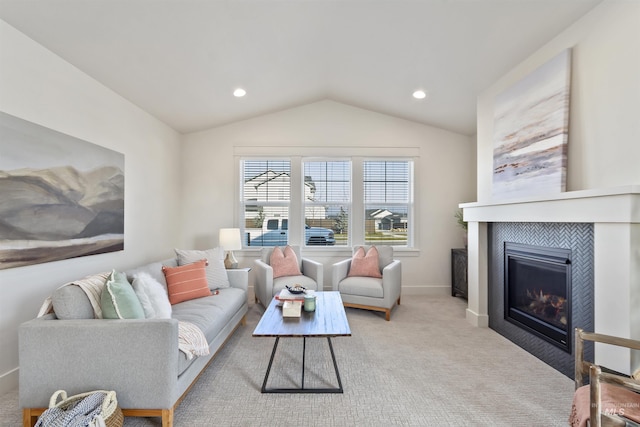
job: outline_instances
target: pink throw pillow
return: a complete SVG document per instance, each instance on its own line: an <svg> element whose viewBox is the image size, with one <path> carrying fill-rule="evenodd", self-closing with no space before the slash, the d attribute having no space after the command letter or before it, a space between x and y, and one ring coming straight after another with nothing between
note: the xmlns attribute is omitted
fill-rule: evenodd
<svg viewBox="0 0 640 427"><path fill-rule="evenodd" d="M379 255L375 246L371 246L365 255L364 247L359 247L358 250L353 255L348 275L348 277L361 276L367 277L382 278L379 267Z"/></svg>
<svg viewBox="0 0 640 427"><path fill-rule="evenodd" d="M290 246L285 247L284 251L278 246L276 246L273 251L270 258L270 265L273 270L273 279L285 276L296 276L301 275L296 254Z"/></svg>

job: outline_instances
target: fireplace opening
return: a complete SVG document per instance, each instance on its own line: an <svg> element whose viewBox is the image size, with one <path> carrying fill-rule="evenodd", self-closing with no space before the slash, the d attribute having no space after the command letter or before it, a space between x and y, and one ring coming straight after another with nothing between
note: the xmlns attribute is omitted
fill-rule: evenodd
<svg viewBox="0 0 640 427"><path fill-rule="evenodd" d="M571 250L567 249L536 246L505 242L505 319L510 322L542 338L567 352L571 353Z"/></svg>

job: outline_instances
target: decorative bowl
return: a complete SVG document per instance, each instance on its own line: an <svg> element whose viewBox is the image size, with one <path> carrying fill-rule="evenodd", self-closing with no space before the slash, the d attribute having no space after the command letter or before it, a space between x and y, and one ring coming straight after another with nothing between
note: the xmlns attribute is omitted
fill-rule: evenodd
<svg viewBox="0 0 640 427"><path fill-rule="evenodd" d="M306 288L302 286L298 285L290 286L287 285L286 287L289 292L293 294L301 294L305 292L306 290Z"/></svg>

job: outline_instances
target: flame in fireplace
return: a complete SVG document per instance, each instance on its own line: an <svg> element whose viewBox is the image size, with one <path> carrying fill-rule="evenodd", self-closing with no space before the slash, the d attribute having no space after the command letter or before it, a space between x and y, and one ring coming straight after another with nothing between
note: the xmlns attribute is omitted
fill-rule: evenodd
<svg viewBox="0 0 640 427"><path fill-rule="evenodd" d="M532 289L534 290L527 290L527 296L530 301L527 309L534 314L548 320L561 323L563 325L567 325L566 312L566 298L556 295L548 293L545 293L541 290Z"/></svg>

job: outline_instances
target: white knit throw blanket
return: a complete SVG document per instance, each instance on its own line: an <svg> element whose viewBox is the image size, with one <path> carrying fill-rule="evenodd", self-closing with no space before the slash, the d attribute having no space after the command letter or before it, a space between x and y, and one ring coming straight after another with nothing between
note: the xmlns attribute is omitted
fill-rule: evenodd
<svg viewBox="0 0 640 427"><path fill-rule="evenodd" d="M209 347L205 336L199 327L192 323L184 321L179 321L179 349L186 355L189 360L196 356L203 356L209 354Z"/></svg>
<svg viewBox="0 0 640 427"><path fill-rule="evenodd" d="M205 335L195 324L184 321L178 321L179 331L179 340L178 347L186 356L190 360L195 356L209 355L209 347ZM83 279L67 283L61 286L77 285L86 293L94 311L94 316L97 320L102 318L102 310L100 304L101 295L103 288L111 272L104 272L82 278ZM51 297L47 297L43 303L37 317L41 317L48 313L53 313L54 311Z"/></svg>

